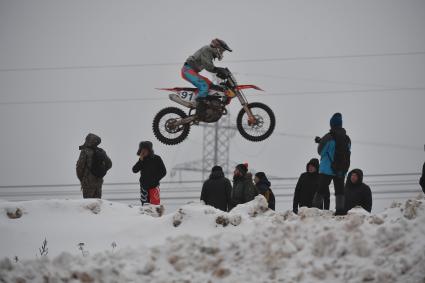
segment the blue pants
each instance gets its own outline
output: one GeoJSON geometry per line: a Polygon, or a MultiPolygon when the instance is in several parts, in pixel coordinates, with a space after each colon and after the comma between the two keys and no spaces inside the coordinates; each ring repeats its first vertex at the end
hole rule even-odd
{"type": "Polygon", "coordinates": [[[211,81],[207,78],[202,76],[197,72],[194,70],[189,66],[185,64],[182,69],[181,72],[182,77],[186,80],[193,84],[197,89],[198,87],[198,94],[197,98],[202,98],[207,97],[211,83],[211,81]]]}

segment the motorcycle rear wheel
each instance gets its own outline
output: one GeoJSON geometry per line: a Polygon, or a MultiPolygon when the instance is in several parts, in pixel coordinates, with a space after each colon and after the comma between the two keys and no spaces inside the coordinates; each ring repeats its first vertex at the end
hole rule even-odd
{"type": "Polygon", "coordinates": [[[173,122],[187,117],[186,113],[182,110],[178,108],[174,107],[167,107],[158,112],[154,118],[153,123],[153,132],[156,138],[161,142],[167,145],[175,145],[180,143],[186,139],[189,133],[190,129],[190,124],[186,124],[177,126],[173,126],[173,122]]]}

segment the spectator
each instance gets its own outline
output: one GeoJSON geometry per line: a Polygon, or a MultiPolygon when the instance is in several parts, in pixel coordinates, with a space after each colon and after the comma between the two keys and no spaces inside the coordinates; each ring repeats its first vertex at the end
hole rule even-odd
{"type": "Polygon", "coordinates": [[[348,175],[344,191],[345,199],[345,211],[348,211],[354,207],[360,206],[366,210],[366,211],[371,212],[372,208],[372,194],[369,186],[363,183],[363,174],[362,170],[358,169],[353,169],[348,175]]]}
{"type": "Polygon", "coordinates": [[[166,173],[167,173],[166,168],[160,156],[154,154],[152,142],[148,141],[143,141],[139,144],[139,148],[137,152],[139,159],[132,169],[133,172],[136,173],[140,172],[140,198],[142,205],[148,203],[156,205],[160,205],[160,180],[165,177],[166,173]]]}
{"type": "Polygon", "coordinates": [[[255,174],[254,182],[256,186],[258,192],[263,195],[266,199],[268,203],[268,207],[273,210],[275,210],[275,197],[271,189],[271,184],[264,172],[259,172],[255,174]]]}
{"type": "Polygon", "coordinates": [[[421,186],[424,193],[425,193],[425,163],[423,164],[422,175],[420,179],[419,183],[421,186]]]}
{"type": "Polygon", "coordinates": [[[331,131],[321,138],[317,137],[314,139],[318,144],[318,152],[321,157],[319,168],[319,188],[313,200],[313,206],[322,209],[329,210],[330,200],[330,196],[329,185],[333,180],[335,191],[336,210],[335,215],[344,215],[344,179],[350,165],[351,145],[351,141],[342,125],[342,115],[339,113],[335,113],[330,120],[331,131]]]}
{"type": "Polygon", "coordinates": [[[313,158],[307,163],[306,168],[306,172],[302,173],[299,178],[295,189],[293,201],[293,212],[298,214],[298,207],[312,207],[312,203],[314,195],[318,191],[319,181],[319,172],[318,174],[319,166],[319,161],[317,158],[313,158]]]}
{"type": "Polygon", "coordinates": [[[103,149],[98,147],[101,142],[101,138],[94,134],[90,133],[86,136],[84,145],[79,147],[80,155],[76,165],[76,172],[77,176],[80,181],[83,194],[83,198],[102,198],[102,191],[103,179],[107,172],[112,166],[112,162],[103,149]]]}
{"type": "Polygon", "coordinates": [[[233,187],[231,194],[232,207],[236,206],[236,205],[245,203],[250,201],[254,199],[258,192],[252,181],[252,175],[248,173],[248,164],[240,164],[235,167],[233,181],[234,182],[233,187]]]}
{"type": "Polygon", "coordinates": [[[218,166],[213,166],[212,170],[208,180],[205,181],[203,185],[200,199],[204,201],[206,205],[210,205],[216,208],[226,212],[230,210],[231,206],[231,202],[230,200],[232,187],[229,179],[225,178],[224,173],[222,167],[218,166]]]}

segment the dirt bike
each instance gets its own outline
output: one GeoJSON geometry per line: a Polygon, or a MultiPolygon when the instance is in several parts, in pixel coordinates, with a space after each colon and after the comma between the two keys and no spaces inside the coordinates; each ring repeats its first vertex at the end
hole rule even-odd
{"type": "Polygon", "coordinates": [[[158,112],[154,118],[153,123],[153,130],[154,134],[160,142],[169,145],[175,145],[185,140],[188,135],[192,125],[198,125],[199,122],[212,123],[217,122],[224,115],[228,113],[226,107],[236,96],[242,106],[236,120],[236,125],[239,132],[245,139],[255,142],[266,140],[273,133],[275,126],[275,117],[273,112],[267,105],[257,102],[249,103],[241,90],[247,89],[255,89],[261,91],[263,90],[254,85],[238,85],[232,73],[226,68],[227,73],[224,79],[218,85],[212,85],[206,100],[207,106],[206,112],[201,115],[194,113],[196,106],[196,99],[198,92],[197,88],[178,87],[172,88],[161,88],[158,90],[172,91],[169,95],[170,100],[190,109],[187,114],[179,108],[173,107],[167,107],[158,112]]]}

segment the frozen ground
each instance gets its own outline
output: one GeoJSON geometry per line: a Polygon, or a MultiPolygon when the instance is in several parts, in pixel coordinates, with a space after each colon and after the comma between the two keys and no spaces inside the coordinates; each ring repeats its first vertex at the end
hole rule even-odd
{"type": "Polygon", "coordinates": [[[371,215],[357,208],[344,217],[334,217],[331,212],[302,208],[297,216],[291,212],[277,213],[267,210],[265,199],[261,197],[228,213],[197,203],[185,205],[175,213],[162,216],[160,208],[142,208],[104,200],[51,200],[19,202],[0,202],[0,282],[331,282],[385,282],[425,283],[425,199],[421,196],[402,203],[396,202],[382,213],[371,215]],[[42,249],[43,239],[47,239],[47,256],[42,249]]]}

